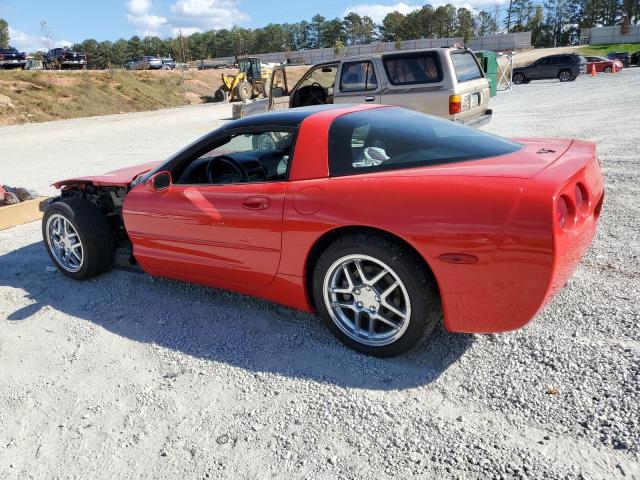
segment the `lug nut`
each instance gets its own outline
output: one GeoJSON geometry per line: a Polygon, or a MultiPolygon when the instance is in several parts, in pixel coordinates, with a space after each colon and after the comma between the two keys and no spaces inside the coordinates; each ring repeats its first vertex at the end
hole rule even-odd
{"type": "Polygon", "coordinates": [[[357,308],[358,307],[362,307],[363,305],[363,303],[359,301],[356,303],[357,308]]]}
{"type": "Polygon", "coordinates": [[[361,292],[360,289],[355,289],[354,293],[357,295],[360,295],[361,292]]]}

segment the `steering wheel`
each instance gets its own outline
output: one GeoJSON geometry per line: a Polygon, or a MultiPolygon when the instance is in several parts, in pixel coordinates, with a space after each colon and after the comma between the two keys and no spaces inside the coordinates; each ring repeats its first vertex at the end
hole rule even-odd
{"type": "Polygon", "coordinates": [[[210,184],[221,184],[241,182],[245,182],[249,181],[247,173],[240,163],[231,157],[230,156],[222,155],[211,160],[207,167],[207,179],[210,184]]]}
{"type": "Polygon", "coordinates": [[[325,92],[324,87],[317,82],[313,82],[308,89],[309,97],[305,99],[305,100],[302,106],[323,105],[326,101],[326,96],[325,92]]]}

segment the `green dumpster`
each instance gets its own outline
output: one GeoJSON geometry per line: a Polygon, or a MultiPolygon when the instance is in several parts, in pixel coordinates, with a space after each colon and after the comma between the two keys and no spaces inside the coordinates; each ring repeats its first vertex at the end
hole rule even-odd
{"type": "Polygon", "coordinates": [[[491,97],[496,96],[497,92],[498,74],[498,64],[496,52],[490,51],[477,51],[475,54],[486,77],[489,83],[491,97]]]}

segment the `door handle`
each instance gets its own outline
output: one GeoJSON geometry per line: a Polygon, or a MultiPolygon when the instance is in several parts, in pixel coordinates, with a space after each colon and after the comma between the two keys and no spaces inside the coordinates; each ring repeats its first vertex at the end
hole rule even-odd
{"type": "Polygon", "coordinates": [[[373,102],[375,100],[375,96],[366,96],[365,99],[366,102],[373,102]]]}
{"type": "Polygon", "coordinates": [[[242,206],[247,209],[254,210],[260,210],[269,208],[271,202],[269,198],[264,196],[254,196],[246,198],[242,201],[242,206]]]}

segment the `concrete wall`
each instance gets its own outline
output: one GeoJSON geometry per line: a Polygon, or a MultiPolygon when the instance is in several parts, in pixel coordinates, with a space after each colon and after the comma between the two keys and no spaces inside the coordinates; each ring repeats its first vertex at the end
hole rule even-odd
{"type": "MultiPolygon", "coordinates": [[[[376,53],[439,47],[444,46],[462,45],[465,41],[460,37],[452,38],[407,40],[400,43],[399,50],[394,42],[381,42],[370,44],[345,47],[342,53],[342,57],[347,58],[363,54],[376,53]]],[[[467,45],[473,50],[514,51],[531,48],[531,32],[520,32],[518,33],[473,37],[467,45]]],[[[276,52],[255,55],[261,58],[262,62],[283,62],[289,58],[297,63],[302,62],[306,64],[315,64],[325,61],[335,60],[336,56],[332,48],[317,49],[283,52],[276,52]]],[[[231,64],[235,62],[235,57],[220,57],[212,60],[216,62],[231,64]]]]}
{"type": "MultiPolygon", "coordinates": [[[[598,27],[589,29],[588,36],[588,43],[591,45],[614,44],[623,43],[640,43],[640,25],[633,26],[629,26],[628,33],[626,34],[622,34],[622,26],[598,27]]],[[[581,39],[587,36],[584,31],[581,34],[581,39]]]]}

